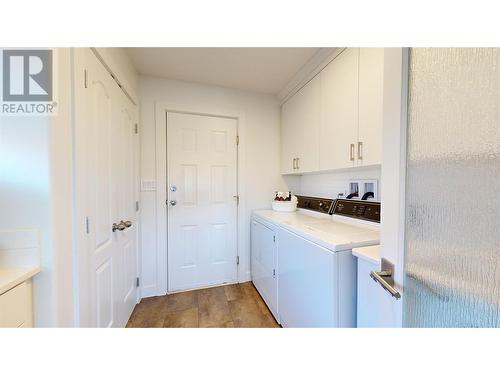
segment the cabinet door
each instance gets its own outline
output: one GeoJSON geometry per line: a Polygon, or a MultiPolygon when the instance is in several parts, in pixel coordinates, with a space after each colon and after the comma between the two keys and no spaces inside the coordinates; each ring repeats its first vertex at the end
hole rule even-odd
{"type": "Polygon", "coordinates": [[[291,98],[287,102],[283,104],[282,111],[282,173],[301,173],[318,171],[319,165],[319,130],[321,118],[321,87],[320,76],[317,75],[291,98]],[[293,161],[294,158],[298,158],[297,164],[297,168],[294,168],[293,161]]]}
{"type": "Polygon", "coordinates": [[[276,263],[277,254],[275,230],[253,219],[252,224],[252,279],[254,284],[274,316],[278,320],[277,282],[276,263]]]}
{"type": "Polygon", "coordinates": [[[350,48],[345,50],[332,61],[321,73],[321,109],[320,152],[319,158],[320,164],[320,170],[327,170],[352,167],[355,165],[355,149],[351,145],[357,146],[358,132],[358,74],[359,48],[350,48]]]}
{"type": "Polygon", "coordinates": [[[32,327],[32,314],[33,316],[32,305],[31,281],[26,281],[19,285],[0,295],[0,328],[7,328],[28,327],[32,327]]]}
{"type": "Polygon", "coordinates": [[[294,160],[297,156],[298,140],[297,133],[299,128],[297,118],[298,118],[297,114],[299,111],[299,105],[298,107],[299,98],[297,94],[282,105],[281,126],[281,170],[282,174],[290,174],[296,172],[294,162],[294,160]]]}
{"type": "Polygon", "coordinates": [[[381,163],[382,145],[383,100],[384,48],[360,48],[359,71],[359,127],[358,144],[356,145],[357,165],[372,165],[381,163]]]}

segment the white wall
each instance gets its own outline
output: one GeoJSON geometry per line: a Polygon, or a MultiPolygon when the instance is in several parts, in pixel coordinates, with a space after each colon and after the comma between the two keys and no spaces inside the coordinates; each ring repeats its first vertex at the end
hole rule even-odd
{"type": "MultiPolygon", "coordinates": [[[[139,96],[141,100],[141,121],[140,125],[141,145],[141,178],[147,180],[156,180],[155,128],[155,102],[178,103],[182,106],[216,107],[232,112],[243,113],[245,117],[244,125],[246,129],[240,129],[246,146],[239,151],[244,153],[243,180],[246,205],[245,221],[240,224],[249,229],[244,230],[243,247],[239,249],[240,260],[239,273],[240,281],[250,280],[250,252],[249,221],[252,209],[269,208],[275,190],[287,189],[280,174],[280,109],[278,100],[272,96],[212,86],[141,76],[139,82],[139,96]]],[[[142,291],[142,297],[160,294],[160,279],[166,276],[158,274],[157,265],[159,246],[156,242],[156,209],[155,192],[141,192],[141,203],[142,291]]]]}
{"type": "Polygon", "coordinates": [[[358,168],[354,170],[348,170],[325,173],[310,174],[299,176],[285,176],[284,178],[292,193],[299,195],[314,196],[328,198],[336,198],[340,192],[346,196],[349,180],[356,179],[376,179],[378,182],[378,196],[380,200],[380,186],[381,170],[380,166],[372,166],[368,167],[358,168]]]}
{"type": "Polygon", "coordinates": [[[71,56],[70,49],[62,48],[54,55],[55,81],[58,91],[58,115],[53,117],[32,117],[28,116],[0,117],[0,229],[14,230],[31,229],[39,233],[39,246],[41,266],[42,271],[34,277],[33,284],[34,312],[34,324],[39,327],[62,326],[72,325],[72,286],[71,271],[72,267],[71,218],[71,95],[71,56]]]}

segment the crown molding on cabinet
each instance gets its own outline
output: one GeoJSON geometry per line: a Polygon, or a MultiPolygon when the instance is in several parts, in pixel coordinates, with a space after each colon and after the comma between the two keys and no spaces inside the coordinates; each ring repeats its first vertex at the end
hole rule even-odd
{"type": "Polygon", "coordinates": [[[320,48],[318,52],[310,58],[308,62],[304,65],[278,94],[277,96],[282,105],[285,102],[298,91],[323,69],[345,49],[345,47],[340,47],[338,48],[320,48]]]}

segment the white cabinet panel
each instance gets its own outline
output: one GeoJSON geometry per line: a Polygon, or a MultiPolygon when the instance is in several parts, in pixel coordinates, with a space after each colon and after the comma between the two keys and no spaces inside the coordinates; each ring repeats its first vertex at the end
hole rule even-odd
{"type": "Polygon", "coordinates": [[[319,132],[321,117],[321,85],[320,76],[317,75],[282,106],[282,127],[281,131],[282,147],[282,158],[281,163],[282,169],[282,173],[301,173],[317,171],[319,167],[319,132]]]}
{"type": "Polygon", "coordinates": [[[359,126],[358,143],[356,147],[357,159],[357,165],[361,166],[381,164],[382,146],[383,101],[384,48],[360,48],[359,71],[359,126]]]}
{"type": "Polygon", "coordinates": [[[394,298],[369,276],[371,271],[380,271],[380,265],[366,260],[362,258],[358,258],[357,285],[357,328],[390,328],[391,326],[387,324],[387,317],[393,316],[393,304],[394,298]]]}
{"type": "Polygon", "coordinates": [[[27,281],[11,289],[0,296],[0,328],[7,328],[28,327],[32,327],[32,317],[33,313],[32,308],[32,301],[31,282],[27,281]]]}
{"type": "Polygon", "coordinates": [[[282,106],[282,131],[281,170],[283,174],[293,174],[331,170],[361,166],[381,164],[384,56],[384,48],[348,48],[341,53],[315,77],[282,106]]]}
{"type": "Polygon", "coordinates": [[[274,227],[269,225],[264,224],[256,220],[252,220],[251,236],[252,238],[252,279],[254,284],[274,316],[278,321],[277,270],[277,258],[276,231],[274,227]]]}
{"type": "Polygon", "coordinates": [[[358,133],[358,74],[359,48],[350,48],[345,50],[330,63],[321,73],[321,117],[319,170],[327,170],[351,167],[355,166],[355,149],[353,145],[357,145],[358,133]]]}

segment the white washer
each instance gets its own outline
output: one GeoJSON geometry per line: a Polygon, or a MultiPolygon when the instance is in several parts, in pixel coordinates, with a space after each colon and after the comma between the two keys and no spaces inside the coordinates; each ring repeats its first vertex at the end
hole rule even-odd
{"type": "Polygon", "coordinates": [[[319,198],[299,196],[299,207],[309,207],[309,209],[302,208],[294,213],[280,213],[269,210],[259,210],[254,212],[253,221],[270,224],[276,227],[277,259],[276,273],[277,293],[276,307],[272,308],[277,312],[279,322],[285,327],[356,327],[356,259],[350,251],[354,248],[379,244],[380,203],[376,202],[348,200],[336,200],[327,214],[323,203],[333,202],[319,198]]]}

